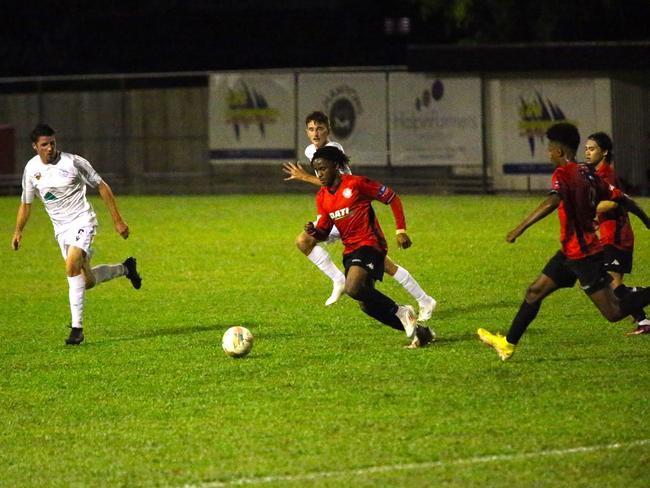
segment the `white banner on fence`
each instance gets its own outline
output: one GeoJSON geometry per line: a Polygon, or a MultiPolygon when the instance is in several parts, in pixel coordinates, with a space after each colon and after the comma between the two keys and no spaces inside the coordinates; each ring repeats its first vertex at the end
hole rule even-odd
{"type": "Polygon", "coordinates": [[[548,79],[544,80],[526,79],[513,80],[509,79],[499,81],[500,93],[497,99],[500,104],[498,111],[501,115],[500,130],[496,132],[496,138],[502,141],[502,152],[500,159],[504,164],[549,163],[546,148],[545,132],[552,125],[559,122],[569,122],[577,126],[583,138],[597,129],[598,99],[595,79],[548,79]]]}
{"type": "Polygon", "coordinates": [[[350,156],[353,164],[364,165],[386,165],[386,106],[385,73],[367,73],[354,74],[342,73],[308,73],[299,75],[298,88],[298,110],[299,118],[297,151],[300,158],[304,160],[304,147],[309,144],[304,132],[304,119],[307,114],[316,110],[326,113],[330,119],[331,129],[330,138],[342,144],[346,153],[350,156]]]}
{"type": "Polygon", "coordinates": [[[389,119],[391,163],[395,165],[482,165],[481,83],[479,77],[444,77],[426,73],[390,73],[389,78],[389,102],[390,110],[389,119]]]}
{"type": "Polygon", "coordinates": [[[275,164],[295,158],[295,83],[293,74],[243,74],[231,73],[210,75],[209,126],[210,159],[214,162],[266,162],[275,164]]]}

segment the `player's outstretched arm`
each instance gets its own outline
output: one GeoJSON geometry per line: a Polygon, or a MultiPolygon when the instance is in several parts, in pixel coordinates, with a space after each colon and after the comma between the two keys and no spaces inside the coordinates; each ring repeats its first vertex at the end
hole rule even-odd
{"type": "Polygon", "coordinates": [[[31,211],[31,203],[27,203],[21,202],[17,214],[15,230],[12,239],[12,247],[15,251],[19,249],[20,243],[22,239],[22,234],[25,226],[29,218],[31,211]]]}
{"type": "Polygon", "coordinates": [[[644,224],[646,228],[650,229],[650,218],[640,206],[632,198],[625,194],[620,203],[631,213],[637,216],[644,224]]]}
{"type": "Polygon", "coordinates": [[[288,162],[283,164],[283,169],[284,173],[288,175],[285,179],[285,181],[294,180],[302,181],[316,185],[320,187],[320,180],[313,174],[308,173],[302,166],[299,162],[288,162]]]}
{"type": "Polygon", "coordinates": [[[109,185],[103,181],[98,186],[98,190],[100,195],[111,215],[116,230],[125,240],[129,235],[129,229],[127,223],[123,220],[119,211],[117,205],[114,195],[109,185]]]}
{"type": "Polygon", "coordinates": [[[401,200],[396,193],[390,202],[391,211],[392,211],[396,226],[397,248],[406,249],[412,246],[412,242],[406,231],[406,220],[401,200]]]}
{"type": "Polygon", "coordinates": [[[516,227],[507,234],[506,241],[513,244],[517,238],[528,228],[544,218],[554,211],[559,205],[561,200],[558,194],[551,194],[516,227]]]}

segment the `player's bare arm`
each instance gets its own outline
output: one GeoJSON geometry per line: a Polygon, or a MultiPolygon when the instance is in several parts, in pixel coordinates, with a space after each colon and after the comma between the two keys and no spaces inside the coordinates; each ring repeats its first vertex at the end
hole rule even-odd
{"type": "Polygon", "coordinates": [[[304,227],[305,232],[309,235],[315,238],[319,241],[323,241],[327,239],[328,235],[327,233],[315,226],[313,222],[308,222],[304,227]]]}
{"type": "Polygon", "coordinates": [[[631,213],[638,217],[644,224],[646,228],[650,229],[650,217],[646,213],[637,203],[637,202],[630,197],[624,194],[624,198],[619,202],[631,213]]]}
{"type": "Polygon", "coordinates": [[[556,194],[550,195],[517,226],[507,234],[506,241],[513,244],[519,236],[523,234],[525,230],[544,218],[557,209],[561,201],[560,196],[556,194]]]}
{"type": "Polygon", "coordinates": [[[22,239],[22,233],[25,226],[29,218],[31,211],[31,204],[25,203],[21,203],[17,212],[16,225],[14,233],[12,239],[12,247],[15,251],[19,249],[20,243],[22,239]]]}
{"type": "Polygon", "coordinates": [[[289,176],[285,178],[285,181],[294,180],[302,181],[313,184],[320,187],[320,182],[317,177],[313,174],[311,174],[304,169],[300,163],[296,162],[288,162],[283,164],[283,171],[289,176]]]}
{"type": "Polygon", "coordinates": [[[111,215],[116,230],[125,240],[129,235],[129,229],[127,223],[123,220],[119,211],[117,205],[114,195],[109,185],[102,181],[98,186],[98,190],[100,195],[111,215]]]}

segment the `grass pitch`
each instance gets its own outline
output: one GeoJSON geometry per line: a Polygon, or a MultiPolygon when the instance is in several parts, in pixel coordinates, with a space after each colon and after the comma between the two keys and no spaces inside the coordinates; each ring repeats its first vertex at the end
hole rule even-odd
{"type": "MultiPolygon", "coordinates": [[[[631,323],[608,324],[579,289],[561,290],[548,299],[511,360],[503,363],[475,337],[476,327],[506,331],[527,287],[559,246],[557,218],[554,214],[527,231],[514,246],[505,242],[505,234],[539,202],[540,197],[403,197],[413,248],[403,251],[394,248],[391,210],[375,203],[395,261],[405,267],[440,304],[429,324],[437,331],[438,341],[424,350],[404,350],[405,337],[365,316],[348,297],[329,308],[322,306],[330,291],[329,283],[294,246],[293,239],[314,213],[313,194],[287,196],[121,197],[118,204],[133,233],[125,242],[113,230],[102,202],[93,200],[101,222],[93,264],[120,262],[129,255],[137,256],[144,287],[136,292],[123,277],[87,292],[85,342],[77,348],[63,345],[68,332],[67,280],[49,220],[37,202],[18,253],[9,250],[18,198],[0,198],[0,229],[6,245],[0,256],[0,318],[0,486],[166,486],[170,487],[263,486],[536,486],[599,486],[644,487],[649,485],[650,337],[625,337],[631,323]],[[257,338],[251,355],[237,361],[222,354],[220,336],[231,325],[246,325],[257,338]]],[[[650,233],[635,219],[637,242],[634,274],[626,278],[629,284],[650,284],[650,233]]],[[[413,301],[388,275],[378,287],[401,303],[413,301]]],[[[328,248],[339,264],[340,244],[328,248]]],[[[638,200],[650,212],[650,199],[638,200]]]]}

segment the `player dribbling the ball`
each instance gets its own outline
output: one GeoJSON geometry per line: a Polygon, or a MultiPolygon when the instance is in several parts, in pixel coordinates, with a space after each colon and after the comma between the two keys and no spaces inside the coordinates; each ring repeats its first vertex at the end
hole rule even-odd
{"type": "Polygon", "coordinates": [[[316,150],[311,163],[322,186],[316,197],[317,212],[318,216],[315,222],[308,222],[304,228],[305,232],[320,241],[325,240],[336,223],[344,246],[343,263],[346,271],[345,293],[359,302],[363,312],[394,329],[403,330],[411,341],[409,348],[423,347],[433,340],[435,334],[428,328],[418,324],[414,309],[410,306],[399,306],[392,299],[375,289],[375,280],[382,280],[384,271],[384,259],[387,253],[387,243],[371,205],[374,199],[391,206],[397,228],[396,234],[398,247],[406,249],[412,244],[406,230],[406,223],[401,201],[393,190],[380,183],[361,176],[344,174],[339,170],[348,164],[349,159],[338,147],[326,146],[316,150]]]}

